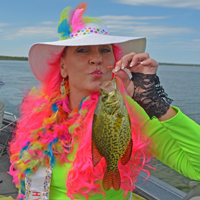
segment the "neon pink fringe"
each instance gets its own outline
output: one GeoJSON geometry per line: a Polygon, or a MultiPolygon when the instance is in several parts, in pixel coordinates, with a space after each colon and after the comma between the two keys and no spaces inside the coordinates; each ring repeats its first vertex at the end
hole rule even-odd
{"type": "MultiPolygon", "coordinates": [[[[59,89],[62,78],[60,74],[59,59],[63,52],[63,51],[54,57],[54,59],[49,62],[49,66],[51,66],[49,74],[44,86],[41,86],[38,90],[30,92],[28,96],[26,96],[23,103],[20,108],[21,116],[19,120],[15,131],[15,135],[10,143],[11,166],[9,172],[13,177],[13,181],[19,189],[21,181],[24,180],[26,170],[31,168],[32,172],[36,171],[40,164],[45,161],[46,166],[50,166],[53,158],[46,155],[44,155],[44,150],[48,148],[48,145],[52,144],[52,154],[56,156],[56,161],[62,164],[62,163],[69,162],[66,158],[67,154],[72,153],[74,144],[78,141],[79,146],[70,172],[69,172],[66,184],[68,197],[75,199],[75,194],[81,194],[87,198],[87,197],[96,193],[101,193],[105,198],[105,194],[99,181],[101,181],[106,169],[106,162],[104,157],[94,169],[92,162],[91,145],[91,139],[93,115],[96,105],[98,97],[98,94],[91,95],[90,99],[83,101],[81,109],[83,111],[87,109],[88,111],[84,116],[75,113],[70,120],[64,120],[65,118],[62,113],[69,113],[68,102],[69,104],[67,96],[62,96],[59,89]],[[79,127],[74,129],[73,134],[69,134],[68,130],[74,123],[78,123],[79,127]],[[26,158],[25,155],[21,154],[21,150],[26,146],[30,148],[25,151],[28,153],[29,157],[26,158]],[[52,105],[56,103],[58,110],[57,116],[52,110],[52,105]],[[38,160],[36,166],[29,166],[30,161],[31,159],[38,160]],[[55,123],[59,118],[62,119],[62,123],[55,123]],[[61,148],[57,148],[56,144],[59,144],[61,148]],[[31,148],[38,145],[38,149],[31,148]],[[58,142],[53,143],[57,138],[58,142]],[[70,151],[68,147],[72,147],[70,151]],[[54,130],[50,131],[52,127],[54,130]]],[[[130,107],[129,103],[125,100],[130,115],[133,145],[132,155],[130,160],[124,167],[119,161],[119,169],[122,181],[121,185],[121,189],[125,191],[125,196],[135,188],[134,184],[137,178],[139,171],[145,169],[146,163],[150,161],[151,154],[149,149],[150,145],[150,139],[141,132],[140,123],[137,116],[135,116],[134,107],[130,107]]],[[[114,55],[117,61],[120,57],[121,49],[117,46],[113,44],[114,55]]],[[[122,93],[125,94],[125,90],[121,87],[122,93]]]]}

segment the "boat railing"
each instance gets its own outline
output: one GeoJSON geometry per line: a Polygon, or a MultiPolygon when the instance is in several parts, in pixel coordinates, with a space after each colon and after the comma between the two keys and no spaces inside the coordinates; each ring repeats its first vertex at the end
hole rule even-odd
{"type": "Polygon", "coordinates": [[[12,113],[6,112],[5,110],[3,119],[2,123],[2,127],[0,127],[0,132],[1,136],[0,139],[0,157],[5,153],[7,149],[7,145],[12,134],[12,132],[14,128],[16,125],[17,121],[17,117],[12,113]]]}
{"type": "Polygon", "coordinates": [[[189,185],[190,185],[191,191],[187,194],[184,192],[174,187],[155,177],[151,175],[150,175],[148,179],[146,181],[147,173],[143,171],[140,171],[140,172],[137,178],[138,179],[136,183],[135,184],[136,188],[133,192],[144,198],[148,200],[200,200],[200,182],[195,181],[191,181],[189,185]]]}
{"type": "Polygon", "coordinates": [[[186,193],[174,187],[155,177],[151,175],[150,174],[148,178],[146,181],[147,173],[143,171],[140,171],[140,172],[137,178],[137,182],[135,184],[136,188],[133,192],[149,200],[182,200],[186,195],[186,193]]]}

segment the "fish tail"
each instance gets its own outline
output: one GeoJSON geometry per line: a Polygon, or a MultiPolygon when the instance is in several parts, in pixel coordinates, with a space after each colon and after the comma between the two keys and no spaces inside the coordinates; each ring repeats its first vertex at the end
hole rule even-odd
{"type": "Polygon", "coordinates": [[[114,190],[118,191],[120,189],[121,183],[121,179],[120,174],[118,169],[117,169],[114,171],[108,171],[108,170],[107,168],[103,178],[103,187],[105,191],[108,191],[112,186],[114,190]]]}

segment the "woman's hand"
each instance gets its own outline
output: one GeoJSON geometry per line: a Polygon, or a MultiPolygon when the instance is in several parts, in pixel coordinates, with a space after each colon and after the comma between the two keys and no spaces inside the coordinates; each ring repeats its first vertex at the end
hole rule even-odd
{"type": "Polygon", "coordinates": [[[123,82],[125,89],[129,95],[130,96],[132,97],[134,92],[134,85],[130,78],[129,77],[131,74],[129,72],[139,73],[148,74],[154,74],[158,71],[157,70],[159,63],[153,59],[150,58],[148,53],[144,53],[136,54],[133,52],[124,56],[117,62],[115,67],[113,70],[114,73],[120,77],[123,82]]]}
{"type": "Polygon", "coordinates": [[[155,116],[161,121],[170,119],[176,115],[176,111],[167,103],[159,96],[155,88],[154,75],[157,71],[159,63],[156,61],[150,58],[148,53],[135,54],[134,52],[124,56],[121,60],[117,62],[115,67],[112,72],[116,73],[120,77],[123,82],[125,89],[129,96],[133,97],[144,109],[150,117],[155,116]],[[130,79],[131,72],[136,73],[133,80],[130,79]],[[145,93],[152,94],[151,98],[145,97],[145,93]],[[138,76],[140,77],[138,83],[136,81],[134,86],[134,80],[138,81],[138,76]]]}

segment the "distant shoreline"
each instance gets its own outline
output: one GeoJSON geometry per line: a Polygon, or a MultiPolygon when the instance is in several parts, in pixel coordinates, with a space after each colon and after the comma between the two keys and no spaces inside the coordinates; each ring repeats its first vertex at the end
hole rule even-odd
{"type": "MultiPolygon", "coordinates": [[[[13,60],[24,61],[28,61],[28,57],[20,57],[14,56],[16,57],[8,56],[0,56],[0,60],[13,60]]],[[[159,62],[159,65],[169,65],[184,66],[200,66],[200,64],[186,64],[172,63],[167,63],[159,62]]]]}
{"type": "Polygon", "coordinates": [[[159,65],[170,65],[183,66],[200,66],[200,64],[186,64],[172,63],[161,63],[160,61],[159,65]]]}
{"type": "Polygon", "coordinates": [[[24,61],[28,61],[28,57],[20,57],[14,56],[16,57],[8,56],[0,56],[0,60],[17,60],[24,61]]]}

